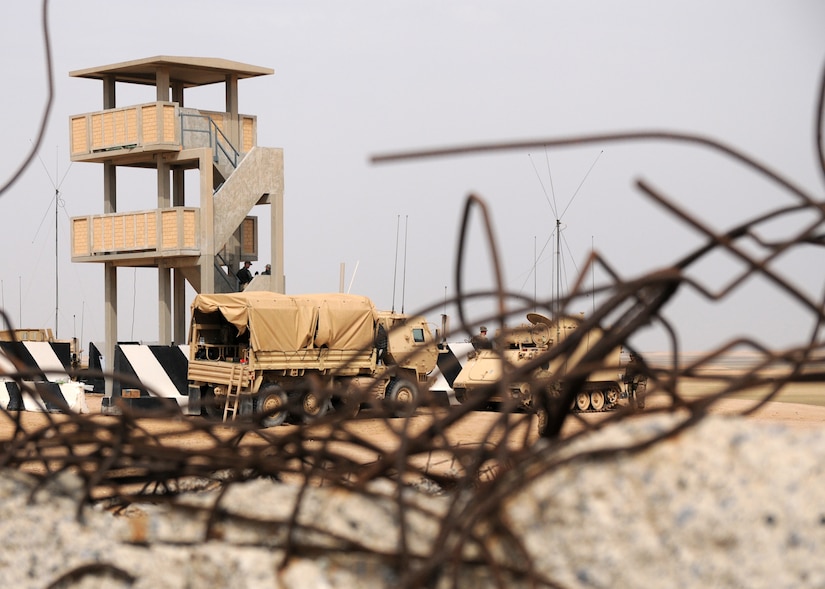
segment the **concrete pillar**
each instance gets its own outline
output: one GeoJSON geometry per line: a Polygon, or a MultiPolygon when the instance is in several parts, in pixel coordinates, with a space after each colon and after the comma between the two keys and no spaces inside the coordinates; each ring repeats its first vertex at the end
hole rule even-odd
{"type": "MultiPolygon", "coordinates": [[[[104,266],[104,329],[105,341],[103,353],[106,364],[106,370],[111,371],[113,366],[115,346],[118,340],[117,327],[118,323],[117,302],[117,267],[107,262],[104,266]]],[[[117,212],[116,166],[108,160],[104,165],[103,175],[104,185],[104,197],[103,210],[105,214],[117,212]]],[[[111,399],[113,391],[113,380],[107,376],[104,381],[104,393],[107,398],[111,399]]]]}
{"type": "Polygon", "coordinates": [[[173,272],[173,343],[179,345],[187,342],[187,333],[186,329],[188,316],[188,311],[185,299],[185,278],[182,270],[176,268],[173,272]]]}
{"type": "Polygon", "coordinates": [[[237,117],[238,113],[238,75],[233,73],[227,75],[225,84],[226,88],[226,112],[230,113],[233,117],[237,117]]]}
{"type": "MultiPolygon", "coordinates": [[[[159,323],[158,342],[162,345],[169,345],[172,340],[172,286],[171,268],[162,263],[158,263],[158,319],[159,323]]],[[[160,153],[155,157],[157,169],[157,209],[170,208],[171,202],[170,169],[167,162],[160,153]]]]}
{"type": "Polygon", "coordinates": [[[226,89],[226,110],[230,115],[231,122],[229,128],[229,132],[227,135],[230,141],[235,148],[240,151],[240,134],[238,116],[238,78],[237,74],[227,74],[225,83],[226,89]]]}
{"type": "MultiPolygon", "coordinates": [[[[182,270],[176,267],[173,271],[172,314],[174,343],[179,345],[187,342],[186,326],[189,313],[185,298],[185,287],[186,281],[182,270]]],[[[185,172],[181,169],[172,169],[172,206],[185,206],[185,172]]],[[[178,102],[177,98],[172,99],[178,102]]]]}
{"type": "Polygon", "coordinates": [[[160,68],[156,70],[156,101],[169,102],[170,86],[170,76],[168,68],[160,68]]]}
{"type": "MultiPolygon", "coordinates": [[[[118,340],[117,329],[118,318],[117,299],[117,267],[110,263],[104,263],[104,310],[105,332],[105,348],[103,352],[106,372],[112,372],[114,365],[114,355],[115,346],[118,340]]],[[[106,377],[104,394],[109,400],[113,397],[113,381],[111,377],[106,377]]]]}
{"type": "Polygon", "coordinates": [[[211,150],[206,148],[201,150],[199,158],[200,190],[200,231],[201,255],[199,260],[200,276],[200,293],[209,294],[215,293],[215,274],[214,259],[216,250],[214,240],[213,176],[213,166],[211,150]]]}
{"type": "Polygon", "coordinates": [[[185,174],[184,170],[177,168],[172,170],[172,206],[185,206],[185,174]]]}
{"type": "Polygon", "coordinates": [[[172,101],[178,103],[179,107],[184,107],[184,88],[182,82],[173,82],[171,87],[172,91],[172,101]]]}
{"type": "Polygon", "coordinates": [[[114,76],[105,76],[103,80],[103,109],[107,109],[116,108],[116,85],[114,76]]]}
{"type": "Polygon", "coordinates": [[[271,222],[271,270],[270,289],[275,292],[285,293],[284,256],[284,219],[283,200],[284,196],[283,165],[283,151],[279,149],[278,168],[276,175],[281,180],[275,192],[270,194],[271,222]]]}
{"type": "Polygon", "coordinates": [[[158,343],[162,345],[169,345],[172,341],[171,316],[172,283],[171,268],[164,265],[162,261],[158,266],[158,318],[159,324],[158,343]]]}

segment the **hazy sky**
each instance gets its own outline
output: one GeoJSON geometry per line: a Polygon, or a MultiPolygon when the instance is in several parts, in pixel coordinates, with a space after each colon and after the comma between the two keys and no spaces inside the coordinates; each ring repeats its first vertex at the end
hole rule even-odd
{"type": "MultiPolygon", "coordinates": [[[[55,185],[59,183],[61,204],[58,214],[59,336],[103,339],[103,267],[70,263],[68,217],[102,213],[102,165],[68,161],[68,116],[101,108],[101,82],[68,77],[69,71],[158,55],[219,57],[275,69],[275,75],[240,82],[240,111],[258,116],[258,144],[285,149],[286,283],[290,293],[338,291],[340,264],[346,264],[346,289],[372,297],[379,308],[415,310],[454,295],[453,272],[461,211],[468,193],[478,194],[490,205],[509,290],[548,297],[554,276],[552,245],[544,249],[533,275],[534,259],[551,237],[557,217],[562,221],[565,281],[571,282],[593,245],[627,278],[668,264],[700,245],[699,237],[634,190],[634,180],[644,178],[695,215],[721,230],[792,199],[733,161],[703,149],[660,142],[612,143],[567,149],[508,152],[376,165],[368,163],[372,155],[410,149],[636,130],[667,130],[707,135],[741,149],[821,198],[823,190],[816,162],[814,121],[818,84],[825,62],[825,4],[820,1],[560,2],[549,1],[263,2],[62,0],[49,4],[56,95],[39,156],[17,183],[0,198],[2,304],[14,322],[26,327],[55,326],[55,185]]],[[[40,3],[14,1],[0,23],[0,52],[3,62],[3,133],[0,181],[5,182],[33,144],[47,93],[40,3]]],[[[760,281],[752,281],[723,304],[709,304],[687,293],[666,308],[687,349],[699,349],[739,335],[753,335],[769,345],[800,343],[808,337],[813,320],[784,295],[760,281]]],[[[119,339],[153,341],[157,338],[156,270],[119,270],[119,339]]],[[[119,211],[155,208],[155,172],[118,170],[119,211]]],[[[816,296],[823,290],[822,252],[811,247],[783,260],[782,273],[816,296]]],[[[473,230],[474,249],[464,271],[470,288],[492,287],[489,255],[473,230]]],[[[729,279],[734,266],[722,259],[702,265],[698,278],[717,287],[729,279]]],[[[223,86],[187,94],[187,106],[223,110],[223,86]]],[[[154,100],[153,88],[118,86],[118,106],[154,100]]],[[[261,258],[251,269],[261,271],[268,260],[268,208],[260,207],[261,258]]],[[[643,350],[661,350],[665,341],[655,329],[633,342],[643,350]]]]}

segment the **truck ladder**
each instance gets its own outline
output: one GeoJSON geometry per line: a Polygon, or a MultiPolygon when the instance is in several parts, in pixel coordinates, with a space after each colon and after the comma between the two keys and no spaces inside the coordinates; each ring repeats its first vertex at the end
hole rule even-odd
{"type": "Polygon", "coordinates": [[[246,364],[233,364],[230,376],[226,399],[224,407],[223,420],[224,422],[230,419],[235,420],[237,416],[241,391],[244,381],[246,364]]]}

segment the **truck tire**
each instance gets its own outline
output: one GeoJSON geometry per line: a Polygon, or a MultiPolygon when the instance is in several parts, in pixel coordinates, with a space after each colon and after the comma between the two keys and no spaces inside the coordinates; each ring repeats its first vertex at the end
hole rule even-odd
{"type": "Polygon", "coordinates": [[[332,399],[332,410],[343,419],[354,419],[360,412],[361,404],[357,397],[349,395],[344,396],[337,396],[332,399]]]}
{"type": "Polygon", "coordinates": [[[637,408],[641,410],[645,408],[647,379],[645,378],[638,383],[636,388],[635,395],[637,408]]]}
{"type": "Polygon", "coordinates": [[[330,408],[330,401],[328,397],[320,396],[316,393],[312,391],[307,391],[300,395],[301,411],[302,419],[304,423],[309,424],[314,422],[326,415],[330,408]]]}
{"type": "Polygon", "coordinates": [[[214,392],[214,387],[206,385],[201,388],[201,409],[202,415],[212,419],[222,419],[223,415],[223,406],[217,404],[217,397],[214,392]]]}
{"type": "Polygon", "coordinates": [[[288,399],[286,394],[282,388],[278,385],[273,383],[263,384],[257,395],[257,412],[261,425],[265,427],[273,427],[283,424],[288,414],[288,399]]]}
{"type": "Polygon", "coordinates": [[[404,378],[393,378],[389,384],[387,390],[385,400],[392,410],[395,417],[408,417],[414,414],[419,401],[419,391],[416,384],[404,378]]]}
{"type": "Polygon", "coordinates": [[[467,399],[467,391],[465,387],[454,388],[454,395],[457,402],[461,404],[465,403],[467,399]]]}

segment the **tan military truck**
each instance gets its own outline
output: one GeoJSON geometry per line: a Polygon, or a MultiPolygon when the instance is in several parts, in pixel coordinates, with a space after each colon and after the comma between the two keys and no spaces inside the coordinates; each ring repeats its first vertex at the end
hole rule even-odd
{"type": "Polygon", "coordinates": [[[400,416],[415,408],[429,388],[429,374],[436,365],[438,349],[425,318],[377,310],[368,297],[340,293],[297,295],[287,295],[261,291],[240,293],[197,295],[191,306],[190,351],[188,370],[190,405],[201,406],[201,413],[225,419],[256,414],[264,426],[280,425],[291,414],[307,423],[335,409],[355,415],[362,402],[384,401],[400,416]]]}
{"type": "MultiPolygon", "coordinates": [[[[473,397],[483,386],[488,392],[491,385],[506,379],[506,385],[493,392],[487,399],[493,404],[507,402],[528,411],[535,410],[534,395],[540,391],[532,390],[545,384],[551,394],[558,393],[564,377],[579,361],[584,354],[601,339],[602,332],[596,328],[590,330],[571,354],[557,356],[547,362],[538,364],[530,373],[528,378],[511,378],[507,375],[525,365],[534,363],[554,346],[562,342],[581,325],[581,319],[565,315],[554,320],[536,313],[528,313],[528,324],[498,330],[493,340],[493,349],[478,349],[464,365],[453,383],[456,399],[462,403],[473,397]]],[[[621,348],[617,347],[605,358],[603,367],[593,372],[577,393],[572,409],[578,412],[597,412],[615,409],[622,399],[629,399],[629,403],[636,406],[637,388],[628,386],[628,380],[622,372],[621,359],[621,348]]]]}

